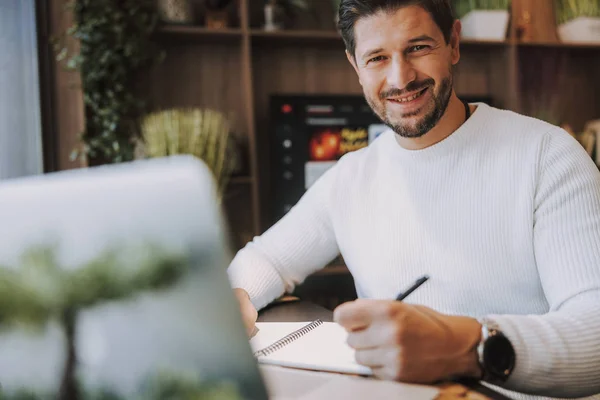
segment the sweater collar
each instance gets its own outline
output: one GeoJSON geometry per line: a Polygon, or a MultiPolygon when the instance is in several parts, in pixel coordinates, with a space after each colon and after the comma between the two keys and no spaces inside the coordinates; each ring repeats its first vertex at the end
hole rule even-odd
{"type": "Polygon", "coordinates": [[[392,152],[394,157],[405,158],[415,160],[437,159],[446,155],[462,151],[469,138],[476,134],[479,129],[477,127],[481,126],[485,121],[485,115],[489,112],[490,106],[484,103],[479,102],[469,103],[478,107],[472,114],[462,125],[447,137],[434,145],[418,150],[408,150],[399,145],[395,139],[395,133],[390,129],[387,130],[385,137],[386,142],[384,147],[388,149],[392,152]]]}

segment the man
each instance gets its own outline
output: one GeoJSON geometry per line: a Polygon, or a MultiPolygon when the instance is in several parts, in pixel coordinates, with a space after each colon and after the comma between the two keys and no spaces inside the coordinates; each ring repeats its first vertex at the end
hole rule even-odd
{"type": "Polygon", "coordinates": [[[596,166],[577,142],[563,130],[543,122],[483,104],[464,105],[453,90],[452,69],[459,61],[460,22],[454,19],[448,0],[341,0],[339,25],[346,45],[347,58],[356,71],[368,103],[390,129],[367,148],[346,155],[307,191],[295,207],[278,223],[239,252],[228,270],[249,329],[255,324],[257,311],[333,259],[340,251],[353,275],[360,299],[337,307],[333,318],[349,331],[348,344],[356,349],[356,361],[370,367],[379,378],[426,383],[454,377],[482,378],[505,389],[534,395],[581,397],[600,393],[600,175],[596,166]],[[397,294],[424,273],[432,277],[403,302],[393,301],[397,294]]]}

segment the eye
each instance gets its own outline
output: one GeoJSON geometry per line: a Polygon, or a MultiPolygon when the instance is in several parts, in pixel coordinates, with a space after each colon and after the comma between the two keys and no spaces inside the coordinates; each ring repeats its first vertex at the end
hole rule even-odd
{"type": "Polygon", "coordinates": [[[409,52],[416,52],[427,49],[431,46],[425,45],[416,45],[409,48],[409,52]]]}
{"type": "Polygon", "coordinates": [[[378,56],[374,57],[370,59],[369,59],[367,63],[382,61],[385,57],[383,56],[378,56]]]}

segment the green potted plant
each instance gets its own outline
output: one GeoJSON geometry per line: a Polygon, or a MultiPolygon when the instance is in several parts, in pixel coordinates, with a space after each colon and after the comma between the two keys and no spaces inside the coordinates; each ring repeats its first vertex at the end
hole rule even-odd
{"type": "Polygon", "coordinates": [[[224,114],[210,109],[169,109],[151,113],[143,117],[141,124],[141,139],[138,144],[137,153],[137,158],[144,158],[165,157],[180,154],[190,154],[204,161],[213,173],[217,182],[219,196],[221,197],[232,173],[239,167],[239,162],[231,133],[231,124],[224,114]]]}
{"type": "Polygon", "coordinates": [[[85,114],[85,126],[81,137],[83,150],[75,150],[72,155],[73,159],[81,157],[90,166],[109,163],[115,163],[134,160],[135,139],[139,133],[137,123],[145,105],[140,95],[136,91],[136,76],[162,59],[163,55],[151,38],[159,19],[155,0],[124,1],[104,0],[74,0],[70,9],[73,13],[75,24],[65,33],[74,37],[79,43],[78,53],[72,54],[57,40],[58,61],[66,60],[67,68],[80,72],[85,114]]]}
{"type": "Polygon", "coordinates": [[[600,43],[600,2],[597,0],[555,0],[555,9],[558,28],[558,34],[561,41],[566,42],[577,42],[600,43]]]}
{"type": "Polygon", "coordinates": [[[462,21],[462,37],[477,40],[505,40],[509,20],[509,0],[454,0],[453,4],[457,17],[462,21]]]}

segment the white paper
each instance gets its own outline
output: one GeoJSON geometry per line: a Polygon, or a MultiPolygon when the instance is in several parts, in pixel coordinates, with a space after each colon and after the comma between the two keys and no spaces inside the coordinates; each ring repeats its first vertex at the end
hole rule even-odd
{"type": "MultiPolygon", "coordinates": [[[[270,364],[305,369],[323,371],[338,372],[363,375],[372,375],[371,369],[355,362],[355,351],[346,344],[347,332],[337,323],[325,322],[283,347],[266,356],[257,357],[260,363],[270,364]]],[[[275,323],[258,323],[259,332],[251,341],[251,346],[255,352],[268,346],[290,333],[310,323],[275,323]]]]}
{"type": "Polygon", "coordinates": [[[278,340],[291,333],[309,324],[311,321],[305,322],[269,322],[263,323],[259,322],[255,324],[259,330],[257,334],[250,339],[250,344],[254,352],[256,352],[267,347],[278,340]]]}

